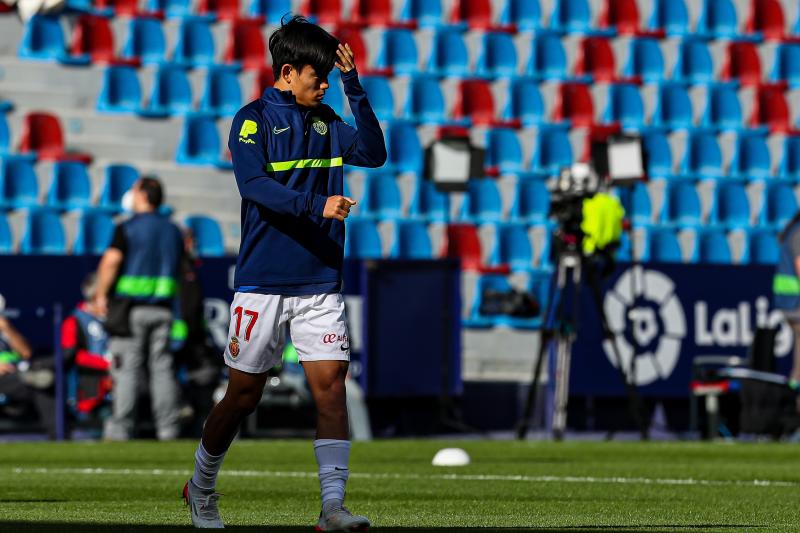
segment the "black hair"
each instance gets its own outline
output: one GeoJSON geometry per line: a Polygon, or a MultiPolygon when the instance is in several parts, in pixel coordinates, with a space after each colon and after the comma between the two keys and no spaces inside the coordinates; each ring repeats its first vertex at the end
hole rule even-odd
{"type": "Polygon", "coordinates": [[[336,51],[339,44],[338,39],[319,26],[310,22],[302,16],[296,15],[288,19],[284,17],[281,27],[271,34],[269,41],[269,48],[272,59],[273,74],[275,81],[279,79],[282,66],[288,64],[300,71],[307,65],[312,66],[319,77],[327,76],[334,67],[337,59],[336,51]]]}
{"type": "Polygon", "coordinates": [[[160,207],[163,201],[163,189],[159,180],[152,176],[145,176],[140,179],[139,184],[139,188],[145,192],[147,197],[148,202],[152,207],[156,208],[160,207]]]}

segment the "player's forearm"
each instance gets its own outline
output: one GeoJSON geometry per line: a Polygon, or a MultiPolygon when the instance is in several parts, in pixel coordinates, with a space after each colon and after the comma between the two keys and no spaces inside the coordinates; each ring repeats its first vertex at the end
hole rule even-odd
{"type": "Polygon", "coordinates": [[[358,79],[357,70],[352,70],[341,75],[344,87],[356,125],[357,131],[354,146],[346,158],[346,163],[369,167],[380,167],[386,162],[387,156],[383,133],[378,120],[369,102],[366,94],[358,79]]]}
{"type": "Polygon", "coordinates": [[[122,255],[120,251],[110,247],[103,256],[97,271],[97,287],[96,292],[97,296],[104,298],[108,297],[115,279],[119,270],[122,255]]]}
{"type": "Polygon", "coordinates": [[[293,216],[312,215],[322,216],[327,197],[310,192],[301,192],[293,190],[266,176],[262,176],[243,180],[236,179],[242,198],[252,201],[274,212],[293,216]]]}

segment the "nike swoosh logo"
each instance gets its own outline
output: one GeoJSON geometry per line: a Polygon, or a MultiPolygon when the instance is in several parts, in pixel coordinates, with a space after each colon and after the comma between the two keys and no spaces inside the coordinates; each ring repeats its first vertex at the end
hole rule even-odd
{"type": "Polygon", "coordinates": [[[273,133],[277,135],[278,134],[282,133],[290,129],[290,126],[284,127],[286,128],[278,129],[275,125],[273,128],[273,133]]]}
{"type": "Polygon", "coordinates": [[[350,349],[350,348],[349,344],[345,345],[341,345],[340,348],[341,351],[346,351],[350,349]]]}

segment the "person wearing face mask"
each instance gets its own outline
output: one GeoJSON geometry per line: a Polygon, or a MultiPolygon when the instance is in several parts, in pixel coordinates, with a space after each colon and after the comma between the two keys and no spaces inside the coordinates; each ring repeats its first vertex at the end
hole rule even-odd
{"type": "Polygon", "coordinates": [[[184,252],[181,230],[158,210],[164,200],[162,186],[156,178],[144,177],[136,181],[126,202],[134,215],[116,227],[112,241],[100,262],[94,303],[99,313],[107,316],[106,325],[110,337],[109,348],[112,357],[111,370],[113,385],[112,415],[106,422],[104,437],[108,440],[126,440],[134,436],[137,393],[145,364],[149,372],[149,387],[157,439],[170,440],[178,437],[180,428],[179,403],[179,387],[176,380],[173,356],[169,347],[174,305],[178,289],[180,266],[184,252]]]}

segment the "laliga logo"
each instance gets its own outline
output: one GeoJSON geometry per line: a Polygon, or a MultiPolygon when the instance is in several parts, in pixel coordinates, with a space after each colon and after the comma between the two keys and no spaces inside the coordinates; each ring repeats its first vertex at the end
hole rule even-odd
{"type": "MultiPolygon", "coordinates": [[[[682,305],[675,294],[673,282],[665,275],[657,271],[635,267],[626,271],[618,280],[613,289],[608,292],[604,301],[604,307],[610,328],[615,336],[623,367],[628,372],[634,350],[626,335],[626,328],[630,326],[630,332],[639,347],[635,367],[634,383],[638,386],[648,385],[659,379],[667,379],[673,372],[679,359],[682,339],[686,336],[686,321],[682,305]]],[[[617,363],[611,341],[606,340],[604,344],[605,354],[615,367],[617,363]]]]}

